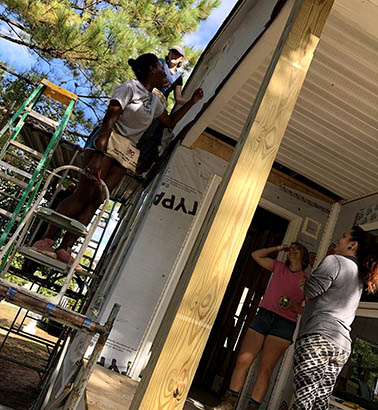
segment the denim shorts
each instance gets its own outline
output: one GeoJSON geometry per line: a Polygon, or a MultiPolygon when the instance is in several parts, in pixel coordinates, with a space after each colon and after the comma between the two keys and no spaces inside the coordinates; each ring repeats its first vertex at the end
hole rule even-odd
{"type": "Polygon", "coordinates": [[[296,327],[296,323],[273,312],[269,310],[260,307],[249,327],[250,328],[266,336],[270,335],[278,337],[292,342],[294,332],[296,327]]]}

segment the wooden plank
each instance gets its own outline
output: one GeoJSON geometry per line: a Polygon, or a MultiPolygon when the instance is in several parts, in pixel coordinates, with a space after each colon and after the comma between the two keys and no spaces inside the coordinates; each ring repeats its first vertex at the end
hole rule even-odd
{"type": "Polygon", "coordinates": [[[219,157],[228,162],[230,161],[234,150],[234,147],[228,144],[205,132],[199,136],[199,138],[192,144],[191,148],[199,148],[215,155],[219,157]]]}
{"type": "MultiPolygon", "coordinates": [[[[267,180],[276,186],[286,186],[312,196],[328,203],[334,203],[335,200],[311,187],[308,186],[304,183],[300,182],[278,170],[272,169],[267,180]]],[[[191,148],[200,148],[221,158],[228,162],[230,161],[234,150],[234,147],[205,132],[192,144],[191,148]]]]}
{"type": "Polygon", "coordinates": [[[77,101],[77,95],[63,88],[52,83],[46,79],[44,79],[40,82],[45,86],[44,94],[55,100],[59,101],[63,104],[68,105],[71,101],[72,100],[77,101]]]}
{"type": "Polygon", "coordinates": [[[202,240],[199,240],[183,273],[183,277],[169,308],[153,347],[151,358],[145,370],[130,409],[135,410],[182,409],[193,378],[218,310],[240,249],[256,208],[310,64],[322,30],[334,0],[298,0],[295,4],[255,103],[220,189],[218,196],[202,230],[202,240]]]}

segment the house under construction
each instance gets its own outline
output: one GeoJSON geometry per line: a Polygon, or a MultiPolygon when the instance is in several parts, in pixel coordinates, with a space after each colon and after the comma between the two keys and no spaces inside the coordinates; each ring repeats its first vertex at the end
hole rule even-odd
{"type": "MultiPolygon", "coordinates": [[[[58,215],[51,205],[62,189],[51,189],[51,185],[67,187],[76,180],[81,167],[80,148],[63,140],[64,127],[75,104],[75,95],[44,81],[4,127],[14,135],[1,150],[1,243],[2,270],[0,282],[1,305],[14,306],[14,316],[1,325],[0,359],[11,379],[0,388],[0,405],[7,409],[128,409],[193,409],[216,404],[229,382],[241,340],[255,314],[270,278],[249,256],[254,249],[298,241],[309,249],[312,268],[329,253],[340,234],[356,224],[378,236],[378,0],[240,0],[205,50],[185,86],[184,96],[201,86],[205,96],[173,129],[174,138],[157,163],[143,178],[127,175],[118,190],[110,195],[104,186],[105,202],[88,228],[58,215]],[[32,251],[29,245],[46,221],[82,236],[75,249],[81,270],[55,262],[32,251]],[[53,121],[37,111],[38,102],[48,96],[66,107],[62,118],[53,121]],[[30,404],[14,405],[19,396],[30,394],[30,383],[17,392],[11,386],[27,378],[20,367],[36,375],[30,404]],[[41,345],[44,355],[28,358],[25,342],[41,345]],[[111,224],[113,233],[103,246],[106,230],[111,224]],[[43,334],[27,331],[33,326],[47,330],[43,334]],[[104,371],[95,383],[91,372],[104,371]],[[51,326],[57,332],[51,338],[51,326]]],[[[363,294],[352,330],[354,351],[340,375],[330,402],[334,409],[378,409],[378,371],[372,364],[378,357],[378,297],[363,294]]],[[[261,409],[276,410],[289,408],[292,397],[292,369],[293,349],[291,345],[277,367],[261,409]]],[[[251,368],[237,408],[244,409],[257,373],[257,365],[251,368]]]]}

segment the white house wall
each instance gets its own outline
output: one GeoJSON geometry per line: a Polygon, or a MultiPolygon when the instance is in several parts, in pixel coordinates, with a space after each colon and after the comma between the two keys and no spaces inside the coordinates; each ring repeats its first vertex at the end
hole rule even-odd
{"type": "Polygon", "coordinates": [[[181,146],[172,157],[168,168],[156,193],[154,202],[144,218],[143,222],[137,232],[131,248],[123,262],[118,275],[118,281],[114,285],[102,317],[106,318],[114,303],[119,303],[122,307],[102,354],[108,367],[115,358],[120,372],[129,370],[134,360],[137,350],[147,326],[180,250],[194,216],[197,211],[203,194],[213,174],[222,175],[227,165],[225,161],[200,149],[192,150],[181,146]]]}
{"type": "Polygon", "coordinates": [[[346,230],[350,228],[354,225],[361,225],[378,221],[378,194],[367,198],[347,203],[342,205],[339,218],[337,223],[335,229],[333,240],[334,241],[346,230]]]}
{"type": "MultiPolygon", "coordinates": [[[[196,87],[201,86],[204,91],[204,98],[186,115],[185,120],[179,123],[174,130],[175,134],[179,133],[187,122],[195,118],[209,100],[211,101],[204,114],[198,118],[185,138],[184,145],[191,146],[198,137],[209,125],[221,109],[225,109],[229,112],[235,110],[235,106],[227,104],[236,90],[240,88],[253,71],[265,72],[294,2],[293,0],[288,1],[269,29],[269,35],[263,35],[255,45],[252,54],[247,55],[242,64],[238,64],[246,52],[264,31],[267,24],[270,20],[272,11],[277,2],[276,0],[257,0],[245,2],[240,10],[236,12],[223,30],[219,33],[217,38],[208,48],[184,88],[184,96],[189,97],[196,87]],[[220,85],[227,79],[226,83],[220,89],[220,85]]],[[[255,98],[251,97],[251,104],[255,98]]]]}

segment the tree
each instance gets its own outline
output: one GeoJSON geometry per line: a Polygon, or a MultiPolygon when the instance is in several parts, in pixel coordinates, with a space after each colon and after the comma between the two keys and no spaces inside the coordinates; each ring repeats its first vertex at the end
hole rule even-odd
{"type": "MultiPolygon", "coordinates": [[[[183,35],[196,31],[201,21],[206,19],[214,8],[219,5],[220,0],[6,0],[0,2],[0,19],[2,26],[8,28],[8,33],[0,32],[0,37],[9,42],[25,46],[36,58],[36,68],[31,76],[46,76],[52,81],[80,95],[81,100],[91,107],[94,113],[100,106],[103,110],[107,102],[104,97],[111,95],[116,85],[133,77],[131,70],[127,63],[129,58],[134,57],[144,52],[154,52],[160,56],[164,56],[169,47],[182,41],[183,35]]],[[[32,80],[29,73],[17,73],[15,69],[0,62],[0,69],[13,73],[23,81],[32,80]]],[[[191,68],[201,52],[186,48],[188,57],[186,68],[191,68]]]]}

